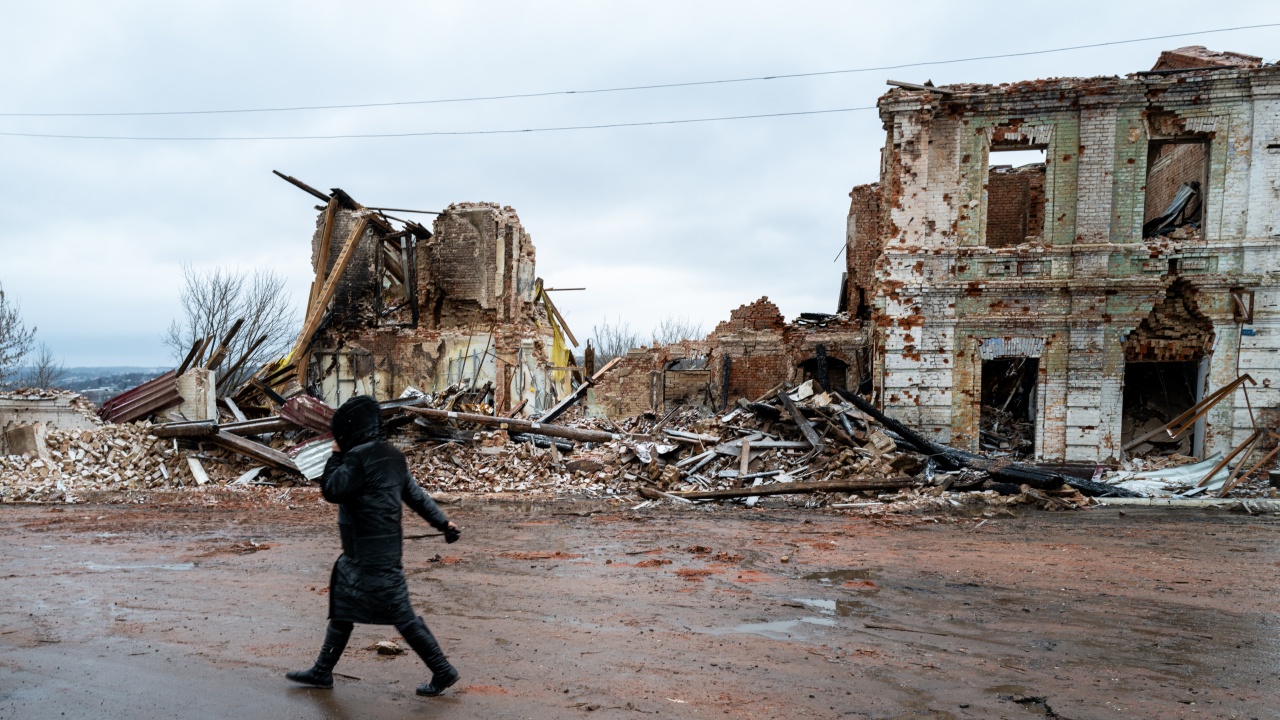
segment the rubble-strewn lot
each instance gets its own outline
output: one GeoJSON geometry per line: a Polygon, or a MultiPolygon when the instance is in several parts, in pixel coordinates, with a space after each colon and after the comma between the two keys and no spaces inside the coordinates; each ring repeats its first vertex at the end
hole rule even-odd
{"type": "Polygon", "coordinates": [[[1273,516],[1099,508],[1082,513],[1031,513],[981,522],[926,515],[866,519],[813,510],[643,509],[634,513],[597,503],[448,506],[464,529],[463,541],[450,546],[429,538],[405,543],[411,596],[464,675],[454,692],[433,701],[412,695],[425,673],[413,654],[383,655],[371,646],[397,637],[390,627],[360,626],[337,670],[362,679],[340,678],[333,692],[292,688],[281,673],[312,662],[323,629],[329,568],[339,549],[333,511],[309,489],[291,489],[294,510],[224,501],[211,507],[7,506],[0,513],[7,549],[0,562],[8,600],[0,610],[0,716],[19,718],[431,717],[470,718],[677,717],[790,718],[1273,718],[1280,646],[1276,635],[1278,526],[1273,516]]]}

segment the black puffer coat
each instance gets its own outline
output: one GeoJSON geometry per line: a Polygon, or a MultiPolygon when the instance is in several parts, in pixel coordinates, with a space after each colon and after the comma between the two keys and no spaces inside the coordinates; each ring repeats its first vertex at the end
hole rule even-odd
{"type": "Polygon", "coordinates": [[[415,616],[409,600],[406,580],[402,567],[402,503],[406,504],[438,530],[444,531],[448,523],[446,516],[410,475],[404,455],[384,440],[378,403],[365,395],[346,401],[332,419],[333,434],[341,450],[329,459],[320,482],[325,500],[339,504],[339,523],[343,552],[333,567],[330,585],[330,619],[359,623],[395,625],[411,621],[415,616]]]}

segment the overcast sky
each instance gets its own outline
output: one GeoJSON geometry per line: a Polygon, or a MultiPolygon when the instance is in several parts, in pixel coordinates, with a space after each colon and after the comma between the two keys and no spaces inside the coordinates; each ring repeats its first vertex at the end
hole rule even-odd
{"type": "MultiPolygon", "coordinates": [[[[697,124],[487,136],[275,141],[147,142],[0,137],[0,282],[44,341],[70,365],[161,365],[171,361],[159,338],[176,311],[182,261],[199,267],[272,268],[285,275],[300,307],[310,282],[309,242],[314,225],[313,199],[270,174],[276,168],[323,189],[340,186],[365,205],[437,209],[456,201],[494,201],[515,207],[538,248],[538,272],[550,286],[589,288],[555,298],[580,339],[605,318],[621,318],[644,332],[666,315],[688,316],[708,331],[733,308],[767,294],[790,319],[802,311],[835,311],[850,187],[875,180],[884,133],[874,111],[697,124]]],[[[9,2],[0,32],[0,112],[113,112],[245,108],[418,100],[732,78],[941,60],[1280,21],[1274,2],[1196,2],[958,3],[754,2],[268,2],[9,2]]],[[[1196,44],[1276,58],[1280,27],[1025,57],[808,78],[631,92],[363,109],[174,117],[0,118],[0,132],[189,136],[303,135],[526,128],[819,110],[874,105],[888,78],[920,82],[1006,82],[1040,77],[1114,75],[1150,68],[1161,49],[1196,44]]]]}

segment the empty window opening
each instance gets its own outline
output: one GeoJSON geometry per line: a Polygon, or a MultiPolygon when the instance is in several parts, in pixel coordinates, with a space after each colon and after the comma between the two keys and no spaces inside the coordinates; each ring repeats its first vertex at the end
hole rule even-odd
{"type": "Polygon", "coordinates": [[[1159,140],[1149,143],[1144,210],[1144,237],[1174,234],[1182,227],[1181,235],[1188,236],[1199,230],[1202,216],[1202,200],[1207,187],[1208,161],[1208,143],[1203,141],[1180,142],[1159,140]]]}
{"type": "MultiPolygon", "coordinates": [[[[825,356],[827,388],[832,391],[839,389],[848,389],[848,363],[838,358],[825,356]]],[[[817,386],[822,386],[821,368],[819,358],[815,357],[800,362],[798,366],[801,383],[812,379],[817,386]]]]}
{"type": "Polygon", "coordinates": [[[980,414],[981,439],[980,444],[983,450],[1005,453],[1017,458],[1028,458],[1034,455],[1037,411],[1037,384],[1040,361],[1036,358],[1016,357],[982,361],[982,392],[980,414]]]}
{"type": "MultiPolygon", "coordinates": [[[[1145,436],[1176,418],[1196,404],[1200,398],[1198,384],[1200,361],[1183,361],[1179,362],[1128,362],[1125,368],[1121,436],[1122,445],[1127,445],[1131,440],[1145,436]]],[[[1196,452],[1196,433],[1199,428],[1194,426],[1179,437],[1171,438],[1163,432],[1128,451],[1132,456],[1164,456],[1176,454],[1190,456],[1196,452]]]]}
{"type": "Polygon", "coordinates": [[[1031,241],[1038,241],[1043,237],[1045,210],[1046,151],[1042,149],[993,149],[990,153],[990,157],[986,187],[986,219],[985,242],[988,247],[1009,247],[1031,241]]]}
{"type": "Polygon", "coordinates": [[[705,356],[698,356],[669,361],[662,376],[661,401],[652,405],[656,408],[660,407],[665,412],[670,412],[680,407],[708,407],[711,402],[711,376],[709,358],[705,356]]]}
{"type": "Polygon", "coordinates": [[[399,325],[416,326],[418,317],[416,285],[415,248],[412,236],[407,233],[399,233],[391,236],[380,238],[377,243],[378,289],[378,321],[380,325],[389,326],[399,325]]]}

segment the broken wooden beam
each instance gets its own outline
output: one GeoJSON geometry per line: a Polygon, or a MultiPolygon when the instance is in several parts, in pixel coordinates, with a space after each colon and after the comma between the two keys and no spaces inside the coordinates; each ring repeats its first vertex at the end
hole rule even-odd
{"type": "Polygon", "coordinates": [[[200,438],[212,436],[220,430],[217,422],[213,420],[201,421],[178,422],[159,425],[151,428],[150,433],[159,438],[200,438]]]}
{"type": "Polygon", "coordinates": [[[1090,496],[1137,497],[1137,493],[1118,487],[1079,478],[1065,476],[1059,473],[1001,459],[995,459],[953,448],[928,440],[899,421],[889,417],[873,405],[855,393],[842,389],[836,389],[837,393],[883,426],[897,435],[913,450],[929,457],[947,469],[957,470],[965,468],[985,471],[995,480],[1020,485],[1025,484],[1040,490],[1051,490],[1066,484],[1090,496]]]}
{"type": "Polygon", "coordinates": [[[256,442],[251,441],[226,431],[220,431],[206,439],[208,441],[277,469],[296,473],[300,472],[292,459],[282,452],[256,442]]]}
{"type": "Polygon", "coordinates": [[[238,333],[245,322],[245,318],[238,318],[224,336],[222,340],[203,367],[208,370],[216,370],[221,364],[230,348],[230,344],[238,333]]]}
{"type": "Polygon", "coordinates": [[[602,443],[622,439],[622,435],[613,433],[572,428],[516,418],[508,418],[428,408],[408,407],[407,411],[435,420],[467,422],[511,431],[529,433],[580,441],[602,443]]]}
{"type": "Polygon", "coordinates": [[[552,422],[580,400],[592,386],[599,382],[603,375],[610,370],[622,359],[614,358],[595,374],[589,378],[571,393],[537,419],[539,423],[552,422]]]}
{"type": "Polygon", "coordinates": [[[282,173],[273,169],[273,173],[298,188],[312,195],[321,201],[328,202],[331,196],[325,194],[303,182],[291,176],[282,173]]]}
{"type": "Polygon", "coordinates": [[[778,393],[777,397],[791,416],[806,440],[813,447],[814,455],[821,454],[824,448],[823,441],[785,390],[778,393]]]}
{"type": "Polygon", "coordinates": [[[907,477],[895,478],[861,478],[841,480],[806,482],[776,483],[749,487],[702,491],[677,492],[669,493],[675,496],[692,500],[703,499],[726,499],[746,497],[823,492],[854,492],[868,490],[890,490],[921,485],[920,481],[907,477]]]}

